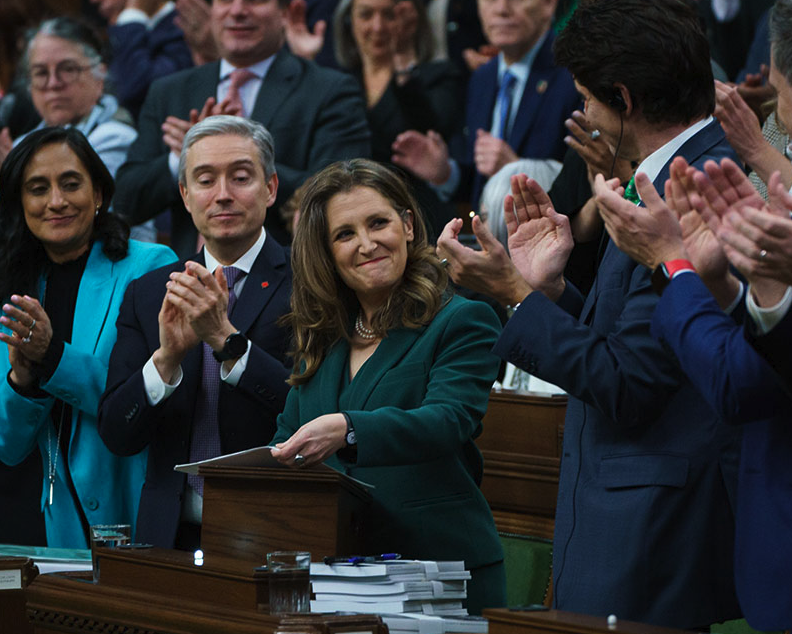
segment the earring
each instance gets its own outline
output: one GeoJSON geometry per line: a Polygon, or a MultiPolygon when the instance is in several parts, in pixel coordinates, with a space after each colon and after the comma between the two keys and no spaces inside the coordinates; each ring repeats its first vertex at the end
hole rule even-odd
{"type": "Polygon", "coordinates": [[[100,209],[100,205],[97,205],[95,211],[95,216],[98,216],[100,209]]]}

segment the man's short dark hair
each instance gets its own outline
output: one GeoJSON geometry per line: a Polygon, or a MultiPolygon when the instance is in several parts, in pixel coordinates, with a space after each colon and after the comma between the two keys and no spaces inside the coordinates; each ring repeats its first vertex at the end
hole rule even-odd
{"type": "Polygon", "coordinates": [[[685,124],[712,113],[716,104],[708,41],[695,12],[685,0],[597,0],[581,3],[553,45],[557,64],[568,68],[577,81],[602,103],[611,104],[616,93],[615,84],[623,84],[629,92],[633,103],[650,124],[685,124]]]}

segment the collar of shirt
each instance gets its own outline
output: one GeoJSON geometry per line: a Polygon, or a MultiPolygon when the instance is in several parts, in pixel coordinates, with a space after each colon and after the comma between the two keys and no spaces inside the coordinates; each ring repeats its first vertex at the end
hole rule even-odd
{"type": "MultiPolygon", "coordinates": [[[[508,70],[515,76],[516,80],[511,93],[511,103],[509,113],[509,120],[507,129],[511,130],[530,74],[533,63],[538,53],[548,36],[549,30],[539,40],[532,49],[528,51],[524,57],[511,65],[507,65],[502,52],[498,54],[498,86],[500,86],[504,73],[508,70]]],[[[492,131],[498,130],[498,122],[493,120],[493,126],[492,131]]],[[[496,113],[492,120],[498,119],[500,114],[496,113]]],[[[497,110],[497,102],[495,106],[497,110]]]]}
{"type": "Polygon", "coordinates": [[[712,122],[715,119],[711,115],[706,118],[694,123],[643,160],[638,167],[636,172],[641,172],[646,174],[652,182],[656,179],[662,169],[677,153],[684,143],[712,122]]]}
{"type": "MultiPolygon", "coordinates": [[[[260,236],[254,244],[243,255],[230,265],[242,270],[246,274],[239,279],[233,287],[238,298],[241,293],[248,274],[249,274],[256,259],[263,248],[266,238],[266,230],[262,228],[260,236]]],[[[204,254],[207,271],[214,272],[218,266],[223,266],[209,251],[204,245],[204,254]]]]}
{"type": "Polygon", "coordinates": [[[119,15],[116,21],[116,26],[137,22],[145,24],[148,30],[152,30],[166,15],[175,10],[175,5],[173,1],[169,0],[152,16],[150,17],[142,10],[131,8],[125,8],[119,15]]]}
{"type": "MultiPolygon", "coordinates": [[[[257,77],[250,80],[239,88],[240,96],[247,113],[252,113],[259,90],[266,75],[274,60],[274,55],[262,61],[245,68],[253,73],[257,77]]],[[[231,83],[230,75],[237,68],[224,59],[220,59],[220,80],[218,84],[216,97],[218,104],[227,96],[231,83]]]]}

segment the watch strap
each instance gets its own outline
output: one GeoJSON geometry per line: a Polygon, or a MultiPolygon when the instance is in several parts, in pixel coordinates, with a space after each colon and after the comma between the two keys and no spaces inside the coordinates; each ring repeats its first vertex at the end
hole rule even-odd
{"type": "Polygon", "coordinates": [[[651,278],[652,287],[657,294],[661,295],[670,281],[678,274],[685,271],[695,272],[695,267],[688,259],[675,259],[659,263],[653,272],[651,278]]]}

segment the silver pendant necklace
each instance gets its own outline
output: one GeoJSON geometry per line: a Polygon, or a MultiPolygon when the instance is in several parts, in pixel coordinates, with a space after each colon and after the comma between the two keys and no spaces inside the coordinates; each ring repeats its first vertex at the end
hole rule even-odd
{"type": "Polygon", "coordinates": [[[57,430],[57,436],[54,454],[51,445],[51,426],[47,425],[47,439],[48,461],[48,476],[49,488],[48,505],[52,506],[53,502],[54,485],[57,467],[58,456],[60,448],[62,434],[64,413],[65,413],[65,403],[61,409],[60,418],[57,430]]]}

